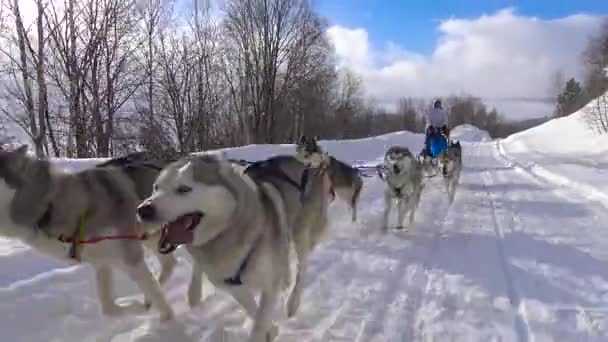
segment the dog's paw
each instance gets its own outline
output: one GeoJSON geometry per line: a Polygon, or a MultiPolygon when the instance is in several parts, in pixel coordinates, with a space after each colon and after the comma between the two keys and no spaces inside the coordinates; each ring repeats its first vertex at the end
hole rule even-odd
{"type": "Polygon", "coordinates": [[[151,303],[143,302],[143,303],[139,301],[134,300],[134,301],[129,302],[120,306],[121,311],[123,311],[123,313],[132,314],[141,314],[145,313],[150,309],[151,305],[151,303]]]}
{"type": "Polygon", "coordinates": [[[277,325],[276,324],[272,324],[272,326],[271,326],[266,334],[266,342],[272,342],[275,340],[279,333],[279,329],[277,325]]]}
{"type": "Polygon", "coordinates": [[[166,322],[174,320],[174,313],[172,309],[170,309],[168,310],[162,311],[159,317],[159,321],[162,322],[166,322]]]}
{"type": "Polygon", "coordinates": [[[102,307],[102,314],[108,317],[116,317],[122,315],[123,311],[120,306],[116,305],[107,305],[109,306],[102,307]]]}
{"type": "Polygon", "coordinates": [[[278,335],[279,331],[278,327],[274,324],[272,324],[272,325],[268,330],[264,331],[254,330],[251,335],[249,341],[250,342],[273,342],[276,338],[278,335]]]}
{"type": "Polygon", "coordinates": [[[125,303],[110,305],[102,309],[103,314],[110,317],[118,317],[126,315],[134,315],[146,313],[150,308],[149,304],[143,303],[139,301],[133,300],[125,303]]]}
{"type": "Polygon", "coordinates": [[[152,303],[150,299],[146,298],[145,297],[144,304],[144,308],[147,312],[148,311],[151,309],[152,305],[152,303]]]}

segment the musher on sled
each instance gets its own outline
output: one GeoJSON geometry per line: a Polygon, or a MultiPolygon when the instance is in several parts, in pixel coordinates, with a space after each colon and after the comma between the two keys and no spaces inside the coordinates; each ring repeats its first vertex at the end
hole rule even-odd
{"type": "Polygon", "coordinates": [[[446,141],[446,145],[449,145],[449,139],[448,118],[447,112],[443,109],[441,99],[436,99],[433,103],[433,108],[427,113],[426,118],[425,140],[423,149],[420,156],[426,156],[437,157],[432,155],[429,145],[430,137],[435,133],[439,133],[443,135],[446,141]]]}

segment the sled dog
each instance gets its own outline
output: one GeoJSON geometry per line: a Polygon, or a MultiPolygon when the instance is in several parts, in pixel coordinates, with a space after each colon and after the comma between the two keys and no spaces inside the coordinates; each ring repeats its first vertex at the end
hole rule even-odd
{"type": "Polygon", "coordinates": [[[304,163],[315,166],[321,163],[326,163],[328,167],[328,171],[332,186],[331,192],[333,197],[337,193],[338,197],[348,204],[351,209],[351,218],[354,223],[357,219],[357,206],[363,183],[362,177],[356,169],[337,159],[324,153],[316,137],[309,138],[303,135],[300,139],[296,147],[296,158],[304,163]]]}
{"type": "Polygon", "coordinates": [[[391,210],[395,201],[397,202],[398,220],[397,229],[403,229],[404,219],[409,214],[409,226],[413,223],[424,186],[422,166],[413,155],[408,148],[400,146],[391,146],[385,153],[384,161],[382,165],[384,175],[383,177],[387,186],[385,190],[384,199],[385,204],[382,225],[383,230],[389,230],[388,221],[391,210]]]}
{"type": "Polygon", "coordinates": [[[192,307],[201,301],[202,272],[217,287],[229,292],[241,305],[254,322],[249,341],[261,342],[272,341],[278,335],[278,328],[273,322],[273,314],[279,303],[280,293],[290,287],[290,246],[294,245],[298,263],[294,286],[287,303],[287,317],[293,317],[298,310],[307,267],[307,257],[327,232],[328,224],[327,212],[330,181],[324,169],[311,169],[292,156],[278,156],[254,163],[243,169],[220,154],[184,158],[166,167],[155,182],[153,194],[138,207],[138,218],[144,222],[164,224],[159,245],[160,253],[170,253],[183,244],[194,259],[193,273],[188,291],[188,302],[192,307]],[[253,299],[256,292],[261,293],[259,305],[253,299]]]}
{"type": "Polygon", "coordinates": [[[160,233],[151,231],[146,235],[147,230],[155,227],[138,224],[136,218],[136,206],[151,193],[153,183],[162,168],[162,163],[147,162],[142,154],[135,154],[110,160],[100,165],[78,172],[66,172],[51,165],[50,161],[29,156],[25,145],[12,151],[0,151],[0,235],[20,240],[43,254],[74,264],[84,262],[92,264],[95,270],[98,298],[103,314],[111,316],[146,312],[152,304],[161,312],[161,320],[172,319],[173,313],[160,287],[170,277],[177,260],[172,256],[155,253],[161,265],[161,270],[157,282],[144,260],[144,246],[155,252],[160,233]],[[141,289],[145,297],[145,303],[135,302],[119,306],[114,300],[112,289],[112,270],[116,268],[122,269],[141,289]],[[78,241],[118,235],[126,235],[133,239],[106,240],[82,245],[78,241]]]}
{"type": "Polygon", "coordinates": [[[453,202],[455,195],[456,189],[459,183],[460,175],[462,168],[462,152],[460,142],[458,141],[450,144],[446,152],[439,156],[439,165],[443,175],[444,182],[448,195],[449,203],[453,202]]]}

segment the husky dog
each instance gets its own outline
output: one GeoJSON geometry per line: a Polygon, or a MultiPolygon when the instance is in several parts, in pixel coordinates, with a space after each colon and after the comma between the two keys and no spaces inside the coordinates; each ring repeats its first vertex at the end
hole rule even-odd
{"type": "Polygon", "coordinates": [[[160,287],[170,276],[176,263],[176,258],[156,253],[161,266],[161,271],[157,282],[144,261],[144,243],[154,251],[160,235],[151,233],[143,244],[139,239],[107,240],[89,244],[79,244],[78,240],[96,239],[105,236],[126,235],[145,238],[146,228],[136,221],[136,208],[139,202],[151,192],[153,182],[162,167],[152,163],[146,164],[140,154],[111,160],[95,167],[78,172],[70,173],[52,167],[50,161],[27,156],[27,145],[12,151],[0,151],[0,235],[21,240],[39,252],[70,263],[89,262],[95,268],[98,297],[103,314],[113,316],[147,311],[152,303],[161,313],[161,321],[173,318],[173,310],[168,304],[160,287]],[[112,291],[112,268],[121,268],[139,287],[145,295],[145,303],[135,302],[125,305],[115,303],[112,291]],[[66,243],[65,237],[77,242],[66,243]]]}
{"type": "Polygon", "coordinates": [[[296,158],[301,161],[314,167],[320,164],[324,164],[328,166],[328,171],[332,186],[331,192],[333,197],[335,197],[335,193],[345,202],[350,206],[352,215],[352,221],[356,223],[357,217],[357,204],[363,185],[363,181],[360,174],[356,169],[337,159],[324,153],[316,138],[317,137],[309,138],[303,135],[300,139],[296,147],[296,158]]]}
{"type": "Polygon", "coordinates": [[[458,184],[462,167],[462,152],[460,142],[458,141],[450,144],[446,152],[439,156],[439,165],[442,172],[447,193],[448,193],[449,203],[453,202],[455,196],[456,188],[458,184]]]}
{"type": "Polygon", "coordinates": [[[273,322],[272,317],[279,302],[280,292],[288,288],[290,280],[290,247],[293,242],[298,262],[296,281],[288,300],[288,317],[295,315],[298,309],[307,266],[307,257],[327,232],[328,221],[327,212],[330,181],[323,169],[313,170],[291,156],[279,156],[251,164],[245,169],[219,155],[206,155],[182,159],[168,166],[155,182],[153,194],[137,208],[140,221],[152,223],[166,223],[162,230],[159,248],[160,253],[170,253],[183,243],[194,259],[193,273],[188,291],[188,305],[193,306],[201,301],[202,273],[217,287],[225,290],[237,300],[254,321],[249,341],[261,342],[272,341],[278,335],[278,328],[273,322]],[[254,294],[259,291],[261,295],[259,305],[254,301],[254,294]]]}
{"type": "Polygon", "coordinates": [[[413,223],[423,188],[424,188],[423,179],[422,167],[413,155],[408,148],[400,146],[392,146],[386,151],[383,166],[385,174],[384,178],[387,184],[384,197],[385,201],[385,206],[382,227],[384,230],[388,230],[388,218],[393,205],[394,200],[397,200],[398,208],[398,222],[397,229],[403,229],[403,225],[406,214],[409,214],[409,225],[413,223]]]}

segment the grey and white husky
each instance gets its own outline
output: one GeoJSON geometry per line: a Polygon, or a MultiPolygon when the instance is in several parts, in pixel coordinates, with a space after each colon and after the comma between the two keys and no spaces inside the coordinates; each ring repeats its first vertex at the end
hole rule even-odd
{"type": "Polygon", "coordinates": [[[338,195],[351,209],[351,218],[354,223],[357,219],[357,212],[358,202],[363,185],[363,181],[361,176],[357,170],[351,166],[335,158],[324,153],[316,137],[309,138],[303,135],[296,146],[296,158],[301,161],[310,165],[315,166],[323,164],[327,166],[329,175],[332,185],[332,196],[338,195]]]}
{"type": "Polygon", "coordinates": [[[167,167],[155,182],[154,193],[138,207],[138,217],[144,222],[165,224],[159,244],[160,253],[171,253],[180,245],[185,245],[194,260],[192,277],[188,292],[189,305],[194,306],[201,300],[202,272],[217,287],[230,293],[242,306],[254,322],[249,341],[262,342],[272,341],[278,335],[278,328],[273,322],[273,316],[279,302],[281,292],[289,288],[290,278],[290,251],[294,246],[298,262],[295,284],[287,302],[287,316],[294,316],[299,308],[307,267],[307,257],[327,232],[328,226],[327,212],[330,181],[325,171],[321,169],[313,170],[291,156],[279,156],[251,164],[245,169],[218,154],[184,158],[167,167]],[[261,293],[259,305],[254,300],[255,293],[261,293]]]}
{"type": "Polygon", "coordinates": [[[167,302],[159,284],[163,284],[170,276],[177,260],[172,256],[155,253],[161,265],[161,271],[157,282],[144,260],[144,244],[154,252],[159,236],[153,232],[147,235],[148,239],[142,242],[138,237],[145,238],[146,228],[136,221],[136,208],[140,201],[151,193],[152,185],[162,166],[148,161],[144,161],[140,154],[114,159],[92,168],[73,173],[54,168],[48,160],[34,158],[27,155],[27,145],[12,151],[0,151],[0,235],[20,240],[39,252],[71,264],[77,264],[81,262],[91,263],[95,269],[98,298],[103,314],[114,316],[129,313],[140,313],[148,310],[152,303],[161,313],[161,320],[170,320],[173,316],[172,309],[167,302]],[[115,303],[112,291],[112,271],[115,267],[123,270],[138,286],[145,295],[145,303],[135,302],[123,305],[115,303]],[[116,240],[106,240],[84,245],[78,242],[82,239],[86,240],[115,235],[127,235],[134,239],[116,240]]]}
{"type": "Polygon", "coordinates": [[[439,156],[439,166],[442,172],[444,182],[448,195],[449,203],[452,203],[455,197],[456,190],[459,183],[462,166],[462,151],[460,143],[457,141],[450,144],[446,152],[439,156]]]}
{"type": "Polygon", "coordinates": [[[397,202],[398,218],[397,229],[402,229],[406,215],[409,215],[409,225],[413,224],[424,186],[422,166],[407,147],[397,146],[392,146],[386,151],[382,167],[384,175],[383,177],[387,185],[384,196],[385,205],[382,226],[383,230],[389,230],[388,221],[394,202],[397,202]]]}

